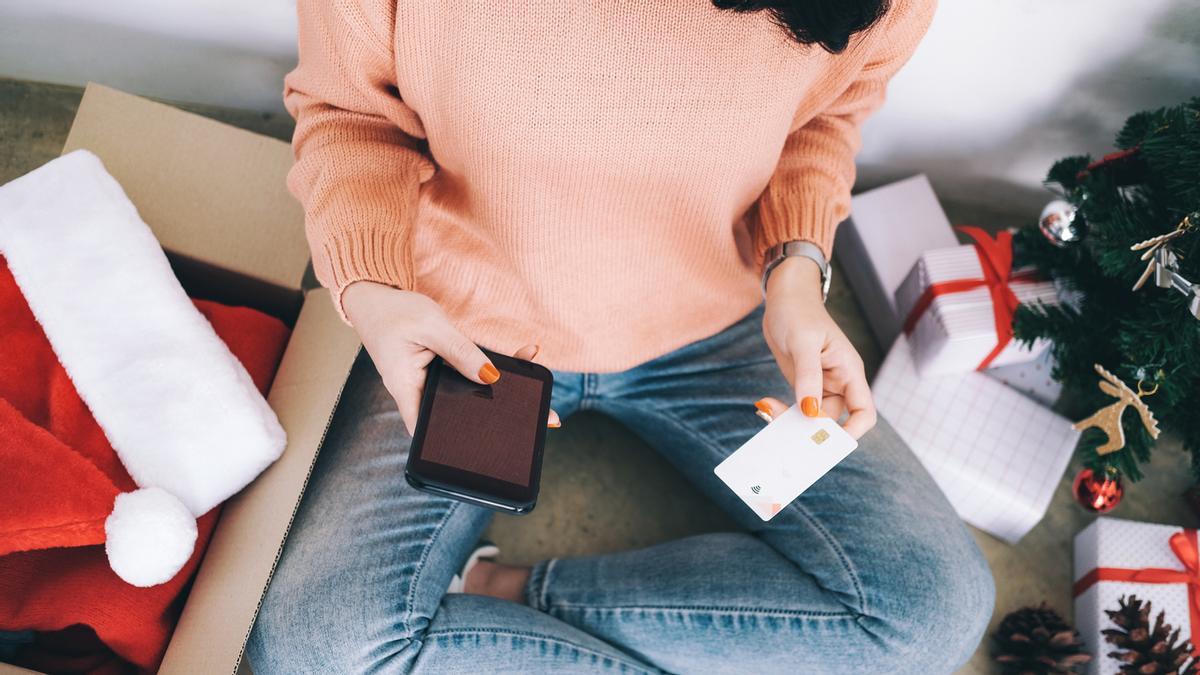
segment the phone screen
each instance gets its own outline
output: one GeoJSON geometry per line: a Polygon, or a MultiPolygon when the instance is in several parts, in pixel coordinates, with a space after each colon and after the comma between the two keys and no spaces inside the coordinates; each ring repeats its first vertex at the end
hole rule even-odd
{"type": "Polygon", "coordinates": [[[423,461],[524,487],[530,487],[536,450],[542,401],[547,384],[544,380],[503,369],[500,379],[491,386],[471,382],[449,366],[442,366],[426,421],[421,453],[423,461]]]}

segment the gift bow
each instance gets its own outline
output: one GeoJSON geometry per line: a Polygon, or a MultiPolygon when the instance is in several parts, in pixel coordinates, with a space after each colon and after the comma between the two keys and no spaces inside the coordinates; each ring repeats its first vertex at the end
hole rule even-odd
{"type": "Polygon", "coordinates": [[[1093,585],[1101,581],[1116,581],[1155,584],[1172,584],[1181,583],[1187,585],[1190,626],[1190,638],[1193,654],[1200,654],[1200,548],[1197,543],[1197,531],[1192,529],[1185,529],[1170,536],[1169,545],[1184,569],[1153,568],[1133,569],[1097,567],[1091,570],[1074,584],[1073,593],[1076,598],[1093,585]]]}
{"type": "Polygon", "coordinates": [[[926,312],[936,297],[973,290],[980,287],[986,287],[991,295],[996,331],[998,339],[997,344],[975,369],[985,370],[1013,339],[1012,321],[1020,302],[1009,285],[1012,281],[1035,280],[1034,272],[1013,273],[1012,233],[1008,231],[1000,231],[994,240],[980,228],[971,226],[957,226],[958,230],[972,238],[983,274],[982,279],[961,279],[932,284],[924,290],[907,317],[903,329],[906,335],[911,334],[921,316],[926,312]]]}

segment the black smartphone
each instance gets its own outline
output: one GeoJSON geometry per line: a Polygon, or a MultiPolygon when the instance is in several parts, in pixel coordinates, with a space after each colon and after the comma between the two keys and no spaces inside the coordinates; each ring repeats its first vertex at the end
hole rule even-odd
{"type": "Polygon", "coordinates": [[[429,365],[416,427],[405,472],[406,481],[418,489],[511,513],[529,513],[536,503],[553,381],[552,372],[539,364],[483,350],[502,375],[493,385],[478,384],[464,377],[440,357],[436,357],[429,365]]]}

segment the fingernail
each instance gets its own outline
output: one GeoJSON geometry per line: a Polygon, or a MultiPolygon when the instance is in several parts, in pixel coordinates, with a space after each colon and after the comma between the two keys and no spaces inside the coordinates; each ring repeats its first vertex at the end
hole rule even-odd
{"type": "Polygon", "coordinates": [[[489,385],[494,383],[500,379],[500,373],[492,363],[487,363],[480,368],[478,375],[480,380],[489,385]]]}
{"type": "Polygon", "coordinates": [[[540,352],[540,345],[535,344],[534,349],[528,360],[533,360],[540,352]]]}
{"type": "Polygon", "coordinates": [[[801,402],[801,411],[808,417],[818,417],[821,413],[817,399],[812,396],[805,396],[801,402]]]}
{"type": "Polygon", "coordinates": [[[554,422],[548,422],[547,427],[548,425],[548,428],[556,429],[561,427],[562,426],[561,422],[557,421],[552,421],[554,422]]]}
{"type": "Polygon", "coordinates": [[[765,399],[761,399],[755,402],[756,414],[758,416],[768,423],[772,421],[773,419],[771,408],[766,402],[765,399]]]}

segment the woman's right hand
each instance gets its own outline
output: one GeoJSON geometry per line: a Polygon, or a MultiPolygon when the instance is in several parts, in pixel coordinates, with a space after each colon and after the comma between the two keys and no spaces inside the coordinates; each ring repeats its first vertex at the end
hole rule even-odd
{"type": "MultiPolygon", "coordinates": [[[[394,399],[410,436],[415,429],[427,368],[435,355],[440,356],[465,377],[480,384],[493,384],[501,374],[479,348],[453,325],[437,303],[425,295],[367,281],[357,281],[345,288],[342,297],[343,308],[371,357],[387,389],[394,399]]],[[[537,345],[529,345],[515,352],[514,357],[530,360],[537,356],[537,345]]],[[[551,410],[548,427],[560,426],[557,414],[551,410]]]]}

